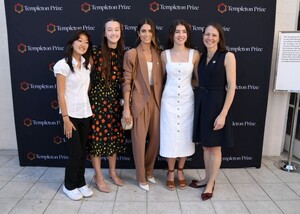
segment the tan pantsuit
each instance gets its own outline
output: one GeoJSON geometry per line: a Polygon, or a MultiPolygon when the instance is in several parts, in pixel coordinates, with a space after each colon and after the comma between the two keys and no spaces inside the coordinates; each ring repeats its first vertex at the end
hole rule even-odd
{"type": "Polygon", "coordinates": [[[134,123],[131,133],[133,153],[135,163],[137,179],[140,183],[146,183],[146,176],[152,176],[155,161],[158,154],[160,137],[159,133],[160,129],[159,125],[160,115],[160,103],[162,91],[162,85],[163,75],[159,53],[152,48],[153,72],[153,79],[154,85],[150,86],[146,59],[143,53],[141,46],[139,46],[135,49],[131,49],[125,53],[123,66],[124,70],[124,75],[123,92],[131,91],[131,83],[134,77],[134,85],[132,93],[131,112],[134,123]],[[135,61],[138,55],[138,64],[135,75],[133,76],[135,61]],[[146,147],[146,139],[148,133],[149,139],[149,143],[146,147]]]}
{"type": "Polygon", "coordinates": [[[137,118],[134,119],[134,124],[133,128],[131,132],[132,141],[132,145],[136,169],[137,180],[140,182],[145,182],[145,178],[148,174],[148,176],[152,176],[155,162],[159,150],[160,130],[159,125],[160,115],[160,111],[154,99],[153,88],[151,93],[150,98],[145,107],[142,111],[137,118]],[[145,140],[146,142],[147,133],[149,137],[149,141],[146,146],[145,140]],[[147,147],[146,153],[145,151],[145,147],[147,147]]]}

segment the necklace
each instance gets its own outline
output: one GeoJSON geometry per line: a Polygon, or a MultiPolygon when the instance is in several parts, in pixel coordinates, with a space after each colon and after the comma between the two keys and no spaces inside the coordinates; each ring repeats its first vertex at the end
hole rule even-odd
{"type": "Polygon", "coordinates": [[[214,55],[209,56],[207,53],[207,59],[211,59],[213,56],[214,55]]]}

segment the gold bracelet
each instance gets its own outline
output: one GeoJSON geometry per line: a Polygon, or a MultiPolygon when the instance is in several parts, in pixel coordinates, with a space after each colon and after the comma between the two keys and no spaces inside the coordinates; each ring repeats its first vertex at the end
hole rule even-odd
{"type": "Polygon", "coordinates": [[[67,117],[69,115],[62,115],[62,117],[67,117]]]}

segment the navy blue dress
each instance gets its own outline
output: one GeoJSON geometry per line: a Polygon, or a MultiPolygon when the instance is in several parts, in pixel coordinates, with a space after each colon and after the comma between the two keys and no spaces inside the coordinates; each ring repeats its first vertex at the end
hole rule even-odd
{"type": "Polygon", "coordinates": [[[228,147],[232,147],[234,144],[234,140],[232,122],[232,118],[230,110],[227,115],[224,127],[222,129],[215,131],[213,129],[215,120],[220,113],[223,107],[225,101],[226,95],[226,87],[227,83],[226,76],[226,72],[224,64],[225,56],[227,52],[223,52],[217,51],[207,65],[206,64],[207,53],[203,53],[201,56],[199,65],[198,70],[199,82],[199,86],[194,90],[195,98],[194,124],[193,127],[193,142],[199,143],[205,147],[213,147],[217,146],[228,147]]]}

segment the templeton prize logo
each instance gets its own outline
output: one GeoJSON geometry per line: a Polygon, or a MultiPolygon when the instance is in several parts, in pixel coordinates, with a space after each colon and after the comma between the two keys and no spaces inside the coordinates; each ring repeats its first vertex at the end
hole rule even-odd
{"type": "Polygon", "coordinates": [[[58,102],[59,101],[55,100],[51,102],[51,107],[54,109],[58,109],[59,107],[58,102]]]}
{"type": "Polygon", "coordinates": [[[61,143],[62,143],[62,138],[58,136],[55,136],[53,139],[53,143],[57,144],[57,145],[61,143]]]}
{"type": "Polygon", "coordinates": [[[70,25],[63,26],[52,23],[50,23],[46,26],[47,32],[48,32],[52,34],[52,33],[57,32],[64,32],[62,31],[66,32],[80,30],[94,31],[95,30],[95,26],[87,25],[78,26],[70,25]]]}
{"type": "Polygon", "coordinates": [[[158,3],[154,1],[155,2],[150,3],[150,11],[155,12],[159,10],[159,4],[158,3]]]}
{"type": "Polygon", "coordinates": [[[22,43],[18,45],[18,51],[21,53],[23,53],[27,51],[27,46],[24,44],[22,43]]]}
{"type": "Polygon", "coordinates": [[[30,89],[35,90],[56,90],[56,84],[51,84],[53,85],[47,84],[38,84],[28,83],[25,81],[24,81],[20,83],[20,86],[21,90],[26,91],[30,89]]]}
{"type": "MultiPolygon", "coordinates": [[[[26,45],[22,43],[20,43],[17,47],[19,52],[23,54],[23,53],[28,52],[34,52],[39,53],[37,52],[54,51],[64,51],[64,47],[62,46],[54,45],[50,46],[38,45],[33,46],[29,44],[26,45]]],[[[56,25],[56,29],[57,31],[57,27],[56,25]]]]}
{"type": "Polygon", "coordinates": [[[222,3],[218,5],[218,12],[223,13],[227,11],[227,5],[223,3],[222,3]]]}
{"type": "Polygon", "coordinates": [[[91,5],[86,2],[81,5],[81,10],[86,13],[90,11],[91,9],[91,5]]]}
{"type": "Polygon", "coordinates": [[[28,83],[24,81],[20,83],[20,86],[21,90],[26,91],[29,89],[29,83],[28,83]]]}
{"type": "Polygon", "coordinates": [[[24,10],[24,6],[22,4],[18,3],[15,5],[14,4],[14,9],[16,13],[22,13],[24,10]]]}
{"type": "Polygon", "coordinates": [[[27,158],[32,161],[33,160],[37,157],[36,156],[34,153],[30,152],[28,153],[27,154],[27,158]]]}
{"type": "Polygon", "coordinates": [[[28,118],[26,118],[23,120],[23,124],[28,127],[30,127],[32,124],[32,120],[28,118]]]}
{"type": "Polygon", "coordinates": [[[242,6],[238,6],[226,5],[225,3],[221,3],[219,4],[218,5],[218,12],[222,13],[222,14],[226,12],[226,13],[228,12],[245,13],[265,13],[267,10],[268,9],[260,6],[247,7],[240,5],[242,6]]]}
{"type": "Polygon", "coordinates": [[[53,23],[49,23],[47,26],[47,32],[54,33],[56,31],[56,27],[53,23]]]}
{"type": "Polygon", "coordinates": [[[63,7],[62,6],[54,5],[49,5],[45,6],[37,5],[36,6],[30,5],[24,5],[20,3],[18,3],[14,5],[14,11],[19,14],[23,12],[35,12],[33,13],[40,12],[45,12],[54,11],[61,12],[63,11],[63,7]]]}

